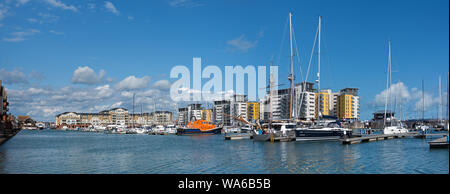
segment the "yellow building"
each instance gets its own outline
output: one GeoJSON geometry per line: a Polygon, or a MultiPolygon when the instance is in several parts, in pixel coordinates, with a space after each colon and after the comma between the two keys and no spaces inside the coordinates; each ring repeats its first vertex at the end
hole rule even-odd
{"type": "MultiPolygon", "coordinates": [[[[330,114],[330,102],[331,90],[322,90],[324,91],[320,92],[320,108],[321,116],[329,116],[330,114]]],[[[315,118],[317,119],[319,115],[318,114],[318,107],[319,99],[318,101],[319,94],[317,93],[315,93],[315,118]]]]}
{"type": "Polygon", "coordinates": [[[318,97],[320,96],[320,108],[321,116],[327,116],[336,117],[340,119],[359,119],[359,105],[358,88],[345,88],[336,93],[332,93],[331,90],[322,90],[319,95],[318,93],[315,93],[315,110],[314,114],[316,119],[319,117],[318,113],[319,109],[318,102],[318,97]]]}
{"type": "Polygon", "coordinates": [[[202,114],[202,119],[209,122],[212,122],[213,119],[212,118],[213,114],[212,109],[203,109],[205,110],[201,110],[202,114]]]}
{"type": "Polygon", "coordinates": [[[258,102],[248,102],[247,105],[247,119],[250,121],[255,120],[259,120],[260,118],[260,103],[258,102]]]}
{"type": "Polygon", "coordinates": [[[337,97],[336,111],[338,119],[358,119],[359,117],[359,98],[357,94],[358,90],[357,88],[346,88],[341,90],[339,95],[337,97]]]}
{"type": "Polygon", "coordinates": [[[337,115],[338,113],[337,117],[341,119],[349,119],[353,118],[352,115],[352,103],[351,103],[353,95],[345,94],[338,96],[337,115]]]}

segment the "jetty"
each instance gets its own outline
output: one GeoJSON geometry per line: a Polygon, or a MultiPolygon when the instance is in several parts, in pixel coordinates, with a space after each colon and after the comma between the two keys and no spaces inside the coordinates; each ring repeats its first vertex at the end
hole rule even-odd
{"type": "Polygon", "coordinates": [[[237,140],[248,139],[252,139],[252,134],[248,133],[242,133],[240,134],[227,134],[224,136],[225,140],[237,140]]]}
{"type": "Polygon", "coordinates": [[[428,142],[430,146],[430,148],[448,148],[449,146],[449,136],[447,135],[448,136],[444,137],[428,142]]]}
{"type": "Polygon", "coordinates": [[[343,144],[354,144],[366,142],[371,142],[383,140],[394,139],[402,138],[407,137],[413,137],[432,136],[448,136],[448,133],[436,133],[424,134],[420,134],[416,132],[411,132],[407,133],[389,134],[383,134],[369,135],[365,136],[357,137],[344,138],[340,140],[343,144]]]}

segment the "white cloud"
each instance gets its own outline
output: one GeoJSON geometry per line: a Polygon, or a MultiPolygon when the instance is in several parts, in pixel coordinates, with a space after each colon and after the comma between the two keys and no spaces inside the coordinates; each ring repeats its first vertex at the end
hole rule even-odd
{"type": "Polygon", "coordinates": [[[105,1],[105,8],[112,13],[113,13],[117,15],[121,14],[119,12],[114,5],[114,4],[108,1],[105,1]]]}
{"type": "Polygon", "coordinates": [[[1,2],[0,5],[0,21],[7,15],[9,8],[10,7],[3,5],[1,2]]]}
{"type": "Polygon", "coordinates": [[[104,70],[100,70],[99,74],[97,75],[94,71],[94,70],[87,66],[82,66],[84,67],[79,66],[74,72],[72,78],[72,83],[88,84],[89,85],[101,83],[101,82],[103,78],[106,73],[104,70]]]}
{"type": "Polygon", "coordinates": [[[49,94],[53,93],[49,90],[48,90],[41,88],[36,88],[30,87],[32,88],[28,88],[27,92],[31,95],[38,95],[49,94]]]}
{"type": "Polygon", "coordinates": [[[38,23],[39,21],[37,19],[33,18],[28,18],[27,21],[31,23],[38,23]]]}
{"type": "Polygon", "coordinates": [[[1,79],[4,83],[11,84],[24,84],[28,83],[28,81],[26,75],[22,71],[16,70],[11,71],[7,71],[4,69],[0,69],[0,81],[1,79]]]}
{"type": "Polygon", "coordinates": [[[132,16],[128,16],[129,21],[130,20],[134,20],[134,17],[132,16]]]}
{"type": "MultiPolygon", "coordinates": [[[[391,85],[391,100],[388,96],[388,103],[392,102],[392,105],[388,104],[388,108],[395,105],[395,103],[400,104],[404,104],[408,107],[410,107],[410,111],[417,111],[421,112],[423,110],[426,112],[435,110],[435,108],[439,105],[440,101],[439,96],[435,96],[426,91],[419,90],[416,88],[408,89],[408,87],[401,82],[391,85]]],[[[380,93],[375,96],[373,102],[375,106],[385,106],[387,90],[385,89],[380,93]]],[[[444,99],[446,99],[447,94],[443,93],[444,99]]]]}
{"type": "Polygon", "coordinates": [[[63,32],[59,32],[52,30],[49,31],[49,32],[56,35],[64,35],[64,33],[63,32]]]}
{"type": "Polygon", "coordinates": [[[227,45],[229,45],[231,46],[233,50],[238,50],[244,53],[247,52],[248,52],[249,49],[254,47],[257,45],[258,41],[251,42],[246,39],[245,36],[246,35],[241,35],[241,36],[235,39],[227,41],[227,45]]]}
{"type": "Polygon", "coordinates": [[[16,37],[12,38],[3,38],[4,41],[9,42],[20,42],[26,40],[25,38],[19,37],[16,37]]]}
{"type": "Polygon", "coordinates": [[[39,12],[38,15],[40,17],[39,22],[40,24],[47,23],[51,23],[56,22],[59,18],[60,17],[52,14],[39,12]]]}
{"type": "Polygon", "coordinates": [[[21,6],[26,4],[30,1],[28,0],[15,0],[17,1],[16,6],[21,6]]]}
{"type": "Polygon", "coordinates": [[[134,76],[129,76],[117,84],[116,83],[116,88],[120,90],[130,90],[146,88],[148,85],[150,81],[150,77],[146,76],[145,76],[141,78],[137,78],[134,76]]]}
{"type": "Polygon", "coordinates": [[[103,86],[98,86],[95,90],[98,92],[97,95],[98,98],[107,98],[112,96],[114,92],[114,91],[109,85],[105,85],[103,86]]]}
{"type": "Polygon", "coordinates": [[[169,0],[169,2],[168,2],[170,6],[175,7],[180,7],[191,8],[196,7],[203,6],[203,4],[198,2],[199,1],[187,0],[169,0]]]}
{"type": "MultiPolygon", "coordinates": [[[[391,84],[390,91],[390,95],[391,99],[397,99],[397,101],[406,102],[408,102],[412,97],[410,92],[406,86],[401,82],[400,82],[392,85],[391,84]]],[[[375,104],[379,106],[384,105],[386,101],[386,96],[388,93],[389,89],[386,89],[381,92],[381,93],[376,95],[375,98],[375,104]]],[[[388,104],[389,102],[389,95],[388,97],[388,104]]]]}
{"type": "Polygon", "coordinates": [[[20,31],[9,33],[13,36],[10,38],[3,38],[4,41],[11,42],[18,42],[26,40],[26,37],[32,36],[36,34],[40,33],[40,31],[36,29],[29,29],[25,31],[20,31]]]}
{"type": "Polygon", "coordinates": [[[72,5],[67,5],[61,2],[62,1],[54,0],[44,0],[45,2],[54,7],[59,8],[65,10],[71,10],[75,12],[77,12],[78,11],[76,7],[72,5]]]}
{"type": "Polygon", "coordinates": [[[116,108],[121,106],[122,104],[122,102],[118,102],[114,103],[112,106],[111,104],[111,108],[116,108]]]}
{"type": "Polygon", "coordinates": [[[164,90],[169,90],[171,86],[171,84],[169,80],[160,80],[158,81],[153,84],[153,88],[164,90]]]}

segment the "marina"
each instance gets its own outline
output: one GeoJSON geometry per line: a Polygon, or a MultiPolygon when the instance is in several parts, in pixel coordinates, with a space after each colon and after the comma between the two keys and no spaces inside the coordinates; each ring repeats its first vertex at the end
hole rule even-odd
{"type": "MultiPolygon", "coordinates": [[[[448,25],[448,1],[431,2],[416,0],[412,3],[396,2],[311,1],[253,2],[222,2],[195,0],[140,1],[131,3],[111,1],[83,2],[63,0],[17,1],[0,1],[0,27],[2,35],[0,54],[0,174],[444,174],[449,175],[449,122],[448,25]]],[[[184,179],[183,190],[188,186],[188,178],[175,176],[184,179]]],[[[348,179],[341,179],[347,182],[342,187],[353,185],[348,179]]],[[[207,180],[190,180],[196,182],[206,184],[207,180]]]]}

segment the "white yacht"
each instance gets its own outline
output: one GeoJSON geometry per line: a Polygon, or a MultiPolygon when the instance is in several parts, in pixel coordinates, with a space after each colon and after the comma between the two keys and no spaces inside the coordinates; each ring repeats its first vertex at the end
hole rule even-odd
{"type": "Polygon", "coordinates": [[[166,132],[169,134],[176,134],[177,130],[176,131],[176,126],[174,125],[167,125],[165,129],[165,133],[166,132]]]}
{"type": "Polygon", "coordinates": [[[224,128],[224,133],[240,133],[241,131],[242,130],[238,127],[226,127],[228,128],[224,128]]]}
{"type": "Polygon", "coordinates": [[[156,127],[152,128],[152,131],[156,133],[160,133],[165,131],[165,127],[162,125],[157,125],[156,127]]]}
{"type": "Polygon", "coordinates": [[[325,125],[323,124],[316,124],[310,127],[304,128],[297,128],[295,132],[296,132],[296,141],[308,141],[329,140],[337,140],[344,137],[347,137],[352,135],[352,130],[347,128],[342,127],[340,123],[338,122],[331,122],[325,125]]]}
{"type": "Polygon", "coordinates": [[[135,132],[138,134],[146,134],[148,132],[145,128],[141,127],[137,128],[135,128],[135,132]]]}
{"type": "Polygon", "coordinates": [[[407,128],[406,128],[402,122],[393,117],[392,117],[388,119],[387,118],[386,125],[383,130],[383,134],[392,134],[407,133],[409,132],[407,128]]]}

